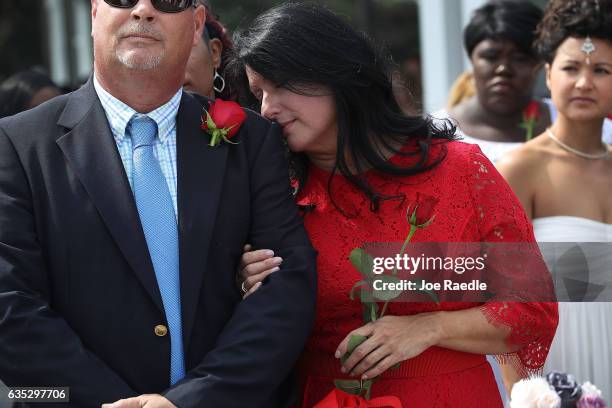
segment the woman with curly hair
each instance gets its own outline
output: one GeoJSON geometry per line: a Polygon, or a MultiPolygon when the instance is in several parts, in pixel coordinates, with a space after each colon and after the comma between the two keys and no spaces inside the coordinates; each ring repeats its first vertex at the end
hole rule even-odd
{"type": "MultiPolygon", "coordinates": [[[[612,0],[552,0],[538,29],[536,49],[546,62],[546,80],[558,113],[554,123],[539,136],[514,151],[498,163],[499,170],[512,187],[533,223],[536,240],[543,242],[612,242],[612,149],[602,142],[602,124],[612,109],[612,0]]],[[[612,303],[602,302],[594,303],[560,303],[560,323],[545,369],[555,369],[571,373],[580,381],[590,381],[602,388],[608,401],[611,397],[612,371],[610,364],[612,353],[612,327],[609,323],[612,315],[612,303]]],[[[595,259],[589,258],[587,267],[592,276],[597,268],[595,259]]],[[[609,263],[600,270],[609,276],[609,263]]]]}

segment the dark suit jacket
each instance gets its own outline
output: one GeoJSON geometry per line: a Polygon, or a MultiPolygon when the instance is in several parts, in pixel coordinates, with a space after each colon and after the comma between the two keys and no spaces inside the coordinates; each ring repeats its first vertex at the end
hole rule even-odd
{"type": "Polygon", "coordinates": [[[184,342],[187,378],[169,389],[169,336],[157,337],[153,327],[167,324],[161,298],[130,186],[102,107],[90,80],[83,88],[27,112],[0,121],[0,379],[10,386],[69,386],[72,406],[91,406],[145,393],[162,393],[179,407],[279,407],[287,389],[283,383],[302,349],[314,319],[316,284],[315,255],[291,197],[285,154],[278,127],[251,112],[236,138],[240,144],[208,147],[209,136],[200,129],[201,104],[189,94],[183,94],[177,118],[177,160],[181,290],[184,342]],[[281,271],[270,277],[258,292],[243,302],[235,284],[236,266],[246,242],[261,248],[271,248],[284,259],[281,271]]]}

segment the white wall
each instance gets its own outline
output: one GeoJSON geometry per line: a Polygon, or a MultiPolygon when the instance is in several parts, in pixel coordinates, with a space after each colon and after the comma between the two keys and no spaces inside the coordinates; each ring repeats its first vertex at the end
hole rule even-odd
{"type": "Polygon", "coordinates": [[[61,86],[77,84],[80,80],[88,77],[92,69],[93,60],[91,36],[90,35],[91,27],[90,4],[88,0],[45,0],[44,4],[45,8],[48,28],[48,44],[50,64],[50,73],[52,80],[61,86]]]}
{"type": "Polygon", "coordinates": [[[89,1],[76,1],[73,6],[73,15],[72,15],[74,30],[71,43],[75,50],[75,74],[78,79],[88,78],[92,71],[93,61],[93,49],[91,34],[91,7],[89,1]]]}
{"type": "Polygon", "coordinates": [[[445,107],[449,90],[458,75],[469,67],[469,62],[463,49],[462,36],[462,31],[471,16],[472,11],[483,4],[486,0],[419,0],[419,16],[421,57],[423,77],[423,107],[426,112],[432,112],[445,107]]]}
{"type": "Polygon", "coordinates": [[[64,11],[64,0],[45,0],[44,5],[46,10],[48,29],[48,42],[50,62],[50,75],[53,81],[59,85],[63,85],[69,83],[69,59],[66,44],[66,17],[64,11]]]}

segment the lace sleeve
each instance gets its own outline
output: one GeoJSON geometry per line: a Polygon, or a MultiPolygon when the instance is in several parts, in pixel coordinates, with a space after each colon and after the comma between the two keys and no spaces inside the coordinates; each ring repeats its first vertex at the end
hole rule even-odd
{"type": "Polygon", "coordinates": [[[558,310],[551,278],[534,238],[531,224],[524,212],[520,203],[508,185],[492,164],[483,154],[478,146],[474,145],[469,154],[469,187],[475,212],[471,221],[477,225],[480,241],[491,244],[490,258],[486,270],[488,280],[494,289],[492,300],[484,304],[481,309],[489,322],[498,327],[504,326],[510,329],[510,333],[506,340],[513,349],[519,347],[515,352],[497,356],[498,361],[512,364],[519,374],[523,376],[539,373],[546,359],[558,322],[558,310]]]}

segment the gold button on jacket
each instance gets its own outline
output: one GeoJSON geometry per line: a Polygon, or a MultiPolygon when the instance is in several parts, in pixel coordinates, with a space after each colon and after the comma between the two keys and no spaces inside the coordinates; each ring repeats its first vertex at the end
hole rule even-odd
{"type": "Polygon", "coordinates": [[[157,325],[154,327],[154,331],[157,336],[162,337],[167,335],[168,329],[165,325],[157,325]]]}

